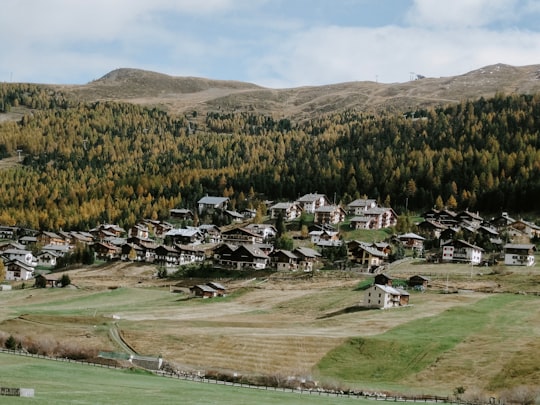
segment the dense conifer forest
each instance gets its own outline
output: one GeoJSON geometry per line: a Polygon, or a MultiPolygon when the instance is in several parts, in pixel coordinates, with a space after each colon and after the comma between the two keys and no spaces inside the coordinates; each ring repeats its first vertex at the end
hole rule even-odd
{"type": "Polygon", "coordinates": [[[263,200],[293,200],[305,193],[318,192],[344,203],[365,195],[391,206],[399,212],[405,209],[420,211],[436,206],[496,213],[505,210],[519,213],[534,211],[540,198],[540,95],[496,95],[491,99],[483,99],[402,114],[371,115],[348,111],[302,122],[245,112],[228,113],[216,112],[201,117],[194,112],[186,116],[173,116],[159,109],[118,102],[79,103],[45,86],[26,84],[0,84],[0,114],[25,106],[27,112],[20,121],[7,120],[0,122],[0,158],[15,156],[20,149],[23,163],[0,171],[0,224],[55,230],[64,229],[84,229],[106,222],[129,226],[141,218],[167,218],[172,207],[195,208],[196,201],[206,194],[230,197],[234,209],[260,208],[263,200]]]}

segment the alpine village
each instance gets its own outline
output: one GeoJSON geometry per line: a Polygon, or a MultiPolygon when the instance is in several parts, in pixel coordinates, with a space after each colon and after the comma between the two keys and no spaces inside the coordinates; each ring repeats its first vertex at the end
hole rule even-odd
{"type": "Polygon", "coordinates": [[[124,68],[82,86],[0,83],[0,297],[3,309],[0,321],[0,345],[6,350],[193,378],[371,397],[432,400],[461,403],[538,403],[540,396],[540,275],[536,258],[540,234],[540,66],[494,65],[456,77],[435,79],[422,77],[400,85],[351,84],[346,92],[340,87],[270,90],[246,83],[202,81],[180,91],[185,79],[124,68]],[[227,96],[199,100],[213,86],[227,89],[227,96]],[[176,103],[174,92],[193,94],[196,101],[176,103]],[[168,88],[172,96],[160,96],[168,88]]]}

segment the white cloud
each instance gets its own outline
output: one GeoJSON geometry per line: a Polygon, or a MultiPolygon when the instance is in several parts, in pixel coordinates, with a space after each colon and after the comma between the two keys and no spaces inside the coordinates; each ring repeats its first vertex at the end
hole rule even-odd
{"type": "Polygon", "coordinates": [[[415,0],[414,3],[407,16],[407,20],[413,25],[442,28],[455,27],[482,27],[494,22],[511,19],[515,16],[516,10],[517,0],[458,0],[446,1],[424,0],[415,0]]]}
{"type": "Polygon", "coordinates": [[[385,82],[408,81],[411,72],[433,77],[459,74],[487,65],[501,62],[516,65],[539,63],[540,39],[536,23],[540,8],[539,0],[408,0],[408,12],[405,7],[386,24],[382,15],[373,16],[382,24],[377,27],[354,26],[355,19],[336,20],[361,9],[363,15],[387,8],[369,8],[370,1],[344,0],[334,2],[298,0],[26,0],[5,2],[0,15],[0,35],[14,40],[4,41],[0,58],[0,81],[8,80],[13,72],[13,80],[58,83],[83,83],[99,77],[118,67],[143,68],[174,75],[188,75],[248,81],[272,87],[288,87],[365,80],[385,82]],[[326,7],[341,7],[335,20],[325,18],[326,7]]]}
{"type": "Polygon", "coordinates": [[[408,80],[411,72],[431,77],[458,75],[490,64],[501,63],[516,65],[526,65],[540,62],[540,55],[534,61],[531,56],[540,54],[540,33],[513,31],[496,32],[480,29],[470,29],[435,31],[425,28],[407,28],[391,26],[373,29],[330,27],[314,29],[294,36],[279,47],[275,52],[271,52],[256,65],[251,73],[257,82],[272,87],[282,87],[367,80],[385,82],[403,82],[408,80]]]}

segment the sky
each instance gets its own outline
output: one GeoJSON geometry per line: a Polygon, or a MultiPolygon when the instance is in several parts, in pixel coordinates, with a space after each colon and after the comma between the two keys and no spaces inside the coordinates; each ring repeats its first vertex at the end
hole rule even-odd
{"type": "Polygon", "coordinates": [[[285,88],[356,81],[376,81],[382,83],[406,82],[419,75],[430,77],[454,76],[497,63],[521,66],[540,63],[540,0],[2,0],[0,10],[0,82],[23,82],[57,84],[85,84],[119,68],[136,68],[177,76],[190,76],[249,82],[272,88],[285,88]]]}

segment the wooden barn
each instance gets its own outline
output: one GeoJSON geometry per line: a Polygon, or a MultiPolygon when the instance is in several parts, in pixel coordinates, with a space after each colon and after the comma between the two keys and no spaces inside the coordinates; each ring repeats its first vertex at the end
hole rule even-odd
{"type": "Polygon", "coordinates": [[[192,287],[190,287],[190,293],[196,297],[209,298],[217,297],[218,293],[215,289],[207,285],[201,284],[200,285],[196,285],[192,287]]]}

